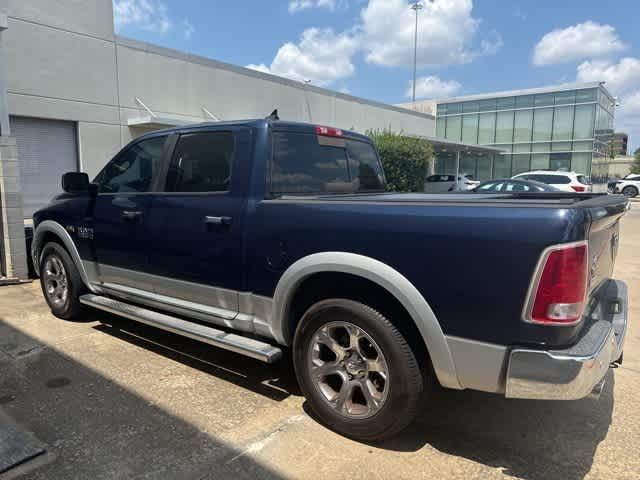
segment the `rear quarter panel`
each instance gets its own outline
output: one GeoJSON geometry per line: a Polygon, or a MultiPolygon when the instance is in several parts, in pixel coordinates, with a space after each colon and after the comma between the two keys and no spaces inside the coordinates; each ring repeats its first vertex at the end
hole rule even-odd
{"type": "Polygon", "coordinates": [[[373,258],[391,266],[413,283],[433,309],[445,334],[500,344],[528,344],[559,345],[572,340],[576,333],[574,328],[550,329],[524,323],[521,316],[527,290],[537,261],[543,249],[552,244],[585,239],[589,221],[581,210],[537,207],[494,207],[445,204],[437,205],[393,205],[377,203],[323,201],[265,200],[257,203],[249,224],[247,257],[249,290],[271,298],[279,279],[288,266],[303,257],[314,253],[330,251],[352,252],[373,258]]]}

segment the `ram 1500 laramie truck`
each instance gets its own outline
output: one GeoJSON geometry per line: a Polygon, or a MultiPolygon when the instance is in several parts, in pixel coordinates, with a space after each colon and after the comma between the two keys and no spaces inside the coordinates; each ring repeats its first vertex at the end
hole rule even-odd
{"type": "Polygon", "coordinates": [[[34,216],[33,262],[40,275],[43,293],[54,315],[66,319],[82,318],[84,307],[93,307],[266,362],[277,362],[285,348],[290,349],[299,386],[318,419],[337,431],[356,439],[375,440],[391,436],[406,426],[420,409],[427,408],[432,385],[497,393],[509,398],[571,400],[599,392],[610,364],[621,361],[627,319],[627,290],[625,284],[611,278],[619,241],[619,224],[629,204],[623,196],[563,193],[527,194],[402,194],[385,192],[385,176],[376,150],[368,137],[334,128],[266,119],[205,124],[157,131],[135,139],[111,160],[91,184],[85,173],[65,173],[62,193],[34,216]]]}

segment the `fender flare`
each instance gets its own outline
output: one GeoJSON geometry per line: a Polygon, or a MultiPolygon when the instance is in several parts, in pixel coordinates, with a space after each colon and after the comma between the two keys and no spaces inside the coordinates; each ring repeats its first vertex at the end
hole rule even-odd
{"type": "Polygon", "coordinates": [[[38,225],[34,232],[31,250],[32,261],[36,272],[39,272],[41,256],[42,241],[46,233],[52,233],[58,237],[65,247],[76,267],[85,286],[91,291],[95,293],[98,291],[92,286],[79,253],[71,237],[64,227],[55,221],[49,220],[45,220],[38,225]]]}
{"type": "Polygon", "coordinates": [[[454,360],[446,338],[435,315],[427,301],[410,281],[396,270],[384,263],[366,256],[345,252],[321,252],[304,257],[288,267],[277,284],[273,300],[272,323],[272,334],[280,344],[290,345],[293,332],[289,332],[286,322],[294,294],[301,283],[312,274],[327,272],[337,272],[355,275],[374,282],[389,292],[404,306],[416,325],[428,349],[436,375],[442,386],[457,389],[462,388],[457,377],[454,360]]]}

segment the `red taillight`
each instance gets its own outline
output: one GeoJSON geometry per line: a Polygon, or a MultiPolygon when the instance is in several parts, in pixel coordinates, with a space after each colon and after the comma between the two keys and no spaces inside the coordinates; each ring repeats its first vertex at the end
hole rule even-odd
{"type": "Polygon", "coordinates": [[[531,322],[545,324],[570,324],[580,320],[584,312],[587,286],[588,250],[585,242],[563,246],[559,246],[550,250],[547,254],[534,294],[533,304],[527,319],[531,322]]]}
{"type": "Polygon", "coordinates": [[[315,129],[317,135],[332,137],[343,137],[343,131],[340,129],[335,128],[331,127],[320,126],[316,126],[315,129]]]}
{"type": "Polygon", "coordinates": [[[584,192],[586,189],[586,187],[582,186],[574,186],[572,185],[571,187],[574,191],[579,192],[584,192]]]}

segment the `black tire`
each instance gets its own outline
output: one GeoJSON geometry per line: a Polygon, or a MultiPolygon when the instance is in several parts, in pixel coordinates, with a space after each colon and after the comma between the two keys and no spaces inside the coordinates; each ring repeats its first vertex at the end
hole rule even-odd
{"type": "Polygon", "coordinates": [[[65,248],[56,242],[51,242],[46,244],[42,250],[42,259],[40,263],[40,281],[43,294],[52,312],[56,317],[68,320],[78,319],[82,315],[84,308],[79,299],[87,290],[75,265],[65,248]],[[58,303],[53,300],[47,290],[47,276],[46,267],[49,259],[59,261],[64,269],[66,276],[67,293],[65,300],[58,303]]]}
{"type": "Polygon", "coordinates": [[[636,197],[639,193],[637,188],[633,186],[628,186],[624,188],[623,187],[622,194],[627,197],[632,198],[636,197]]]}
{"type": "Polygon", "coordinates": [[[321,301],[310,307],[302,317],[295,334],[293,352],[295,372],[301,389],[316,417],[324,424],[333,430],[348,437],[364,441],[379,441],[394,436],[410,424],[415,417],[424,399],[425,383],[431,383],[431,375],[424,375],[409,344],[397,328],[384,316],[367,305],[351,300],[334,298],[321,301]],[[375,414],[365,418],[352,418],[336,409],[321,391],[312,378],[311,370],[313,365],[311,355],[314,342],[314,336],[323,326],[334,325],[337,320],[354,325],[372,339],[381,352],[388,368],[388,388],[385,399],[375,414]]]}

